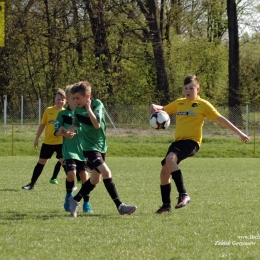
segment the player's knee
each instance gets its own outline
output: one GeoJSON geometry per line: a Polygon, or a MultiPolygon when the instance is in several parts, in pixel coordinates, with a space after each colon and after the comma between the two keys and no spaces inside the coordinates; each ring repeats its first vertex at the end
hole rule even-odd
{"type": "Polygon", "coordinates": [[[71,171],[67,172],[67,180],[70,182],[72,182],[76,176],[76,172],[74,171],[71,171]]]}
{"type": "Polygon", "coordinates": [[[168,154],[166,158],[166,164],[170,164],[174,163],[177,164],[178,159],[176,155],[176,154],[171,152],[171,153],[168,154]]]}

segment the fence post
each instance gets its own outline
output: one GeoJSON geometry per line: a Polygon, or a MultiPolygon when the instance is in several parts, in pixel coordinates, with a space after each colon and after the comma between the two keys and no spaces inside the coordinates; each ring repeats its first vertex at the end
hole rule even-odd
{"type": "Polygon", "coordinates": [[[254,127],[254,158],[256,158],[256,127],[254,127]]]}
{"type": "Polygon", "coordinates": [[[23,96],[21,96],[21,127],[23,130],[23,118],[24,114],[23,105],[23,96]]]}
{"type": "Polygon", "coordinates": [[[12,124],[12,149],[11,154],[13,157],[14,153],[14,124],[12,124]]]}
{"type": "Polygon", "coordinates": [[[246,104],[246,135],[248,135],[248,125],[249,117],[248,104],[246,104]]]}
{"type": "Polygon", "coordinates": [[[6,130],[7,116],[7,95],[4,95],[4,132],[6,135],[6,130]]]}
{"type": "Polygon", "coordinates": [[[41,122],[41,98],[39,98],[39,126],[41,122]]]}

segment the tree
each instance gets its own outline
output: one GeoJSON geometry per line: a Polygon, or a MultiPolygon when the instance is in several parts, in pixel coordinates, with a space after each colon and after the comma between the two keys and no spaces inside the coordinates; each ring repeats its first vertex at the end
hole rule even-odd
{"type": "Polygon", "coordinates": [[[241,111],[239,108],[241,103],[240,100],[239,86],[240,88],[239,73],[240,68],[239,63],[239,41],[238,30],[237,13],[236,0],[227,0],[228,27],[229,41],[229,64],[228,68],[229,74],[229,94],[228,98],[230,110],[229,113],[229,118],[233,123],[238,125],[242,123],[242,116],[241,111]]]}
{"type": "Polygon", "coordinates": [[[164,56],[163,45],[160,27],[158,15],[158,9],[157,0],[146,0],[146,1],[136,0],[139,6],[146,19],[147,24],[149,28],[149,39],[152,44],[154,56],[154,63],[156,71],[157,83],[156,88],[158,92],[159,96],[160,104],[164,104],[168,103],[170,99],[169,94],[169,87],[168,78],[166,70],[164,56]]]}

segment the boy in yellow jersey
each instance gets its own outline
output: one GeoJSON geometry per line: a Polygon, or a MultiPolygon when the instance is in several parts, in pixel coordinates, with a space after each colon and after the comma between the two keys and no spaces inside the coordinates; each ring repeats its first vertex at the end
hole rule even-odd
{"type": "Polygon", "coordinates": [[[182,174],[178,164],[183,160],[194,155],[199,150],[202,140],[202,127],[206,118],[216,122],[222,126],[227,128],[235,132],[240,137],[241,141],[245,143],[249,141],[249,137],[241,131],[228,120],[224,117],[207,101],[200,98],[198,94],[200,90],[199,79],[194,75],[192,76],[187,76],[184,80],[184,98],[180,98],[172,102],[165,106],[151,104],[150,109],[151,112],[163,110],[169,114],[176,114],[176,125],[174,142],[171,144],[165,157],[161,162],[162,166],[160,174],[160,184],[162,203],[164,204],[154,213],[159,214],[171,211],[171,199],[170,195],[171,191],[171,176],[172,176],[179,194],[177,205],[175,207],[176,209],[184,207],[190,202],[190,198],[185,189],[182,174]]]}
{"type": "MultiPolygon", "coordinates": [[[[66,102],[65,90],[58,89],[54,99],[54,106],[46,108],[43,115],[41,122],[38,129],[34,143],[34,148],[37,149],[38,147],[38,142],[41,135],[45,128],[45,136],[41,148],[39,159],[34,169],[30,183],[21,188],[27,190],[32,190],[35,185],[37,180],[41,174],[43,170],[44,166],[47,162],[52,156],[55,151],[56,153],[56,158],[59,159],[59,164],[63,165],[62,151],[62,147],[63,137],[54,135],[54,126],[56,122],[57,114],[58,116],[59,111],[64,110],[64,106],[66,102]]],[[[55,169],[58,166],[56,165],[55,169]]]]}

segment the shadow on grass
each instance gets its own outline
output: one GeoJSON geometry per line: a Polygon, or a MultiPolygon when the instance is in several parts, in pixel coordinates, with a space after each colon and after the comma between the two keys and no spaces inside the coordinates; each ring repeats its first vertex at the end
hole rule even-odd
{"type": "Polygon", "coordinates": [[[18,192],[18,190],[16,189],[0,189],[0,192],[5,192],[9,191],[14,192],[12,191],[18,192]]]}
{"type": "MultiPolygon", "coordinates": [[[[31,212],[27,211],[27,213],[23,213],[12,211],[7,211],[5,212],[0,212],[0,220],[6,220],[11,221],[9,220],[16,221],[25,220],[36,219],[47,220],[52,219],[58,217],[60,218],[62,215],[65,216],[57,211],[43,212],[31,212]]],[[[64,217],[72,217],[69,215],[67,216],[64,217]]],[[[0,224],[2,224],[1,222],[0,224]]]]}
{"type": "MultiPolygon", "coordinates": [[[[3,224],[5,225],[5,223],[1,223],[1,220],[11,221],[32,220],[39,219],[43,220],[47,220],[55,218],[59,218],[63,217],[68,218],[74,218],[67,212],[61,212],[63,213],[56,211],[45,212],[47,211],[41,212],[31,212],[27,211],[27,213],[22,213],[14,211],[7,211],[5,212],[0,212],[0,225],[3,224]]],[[[120,217],[127,217],[127,215],[123,216],[117,215],[118,214],[113,215],[99,214],[79,214],[77,218],[94,218],[96,217],[106,219],[114,219],[120,217]]]]}

